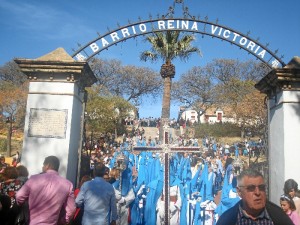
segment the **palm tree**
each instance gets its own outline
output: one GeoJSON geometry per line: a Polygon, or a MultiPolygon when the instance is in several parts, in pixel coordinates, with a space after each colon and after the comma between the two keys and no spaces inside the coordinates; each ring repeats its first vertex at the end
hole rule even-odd
{"type": "Polygon", "coordinates": [[[161,67],[160,73],[164,81],[164,88],[162,105],[161,122],[160,137],[160,141],[162,141],[162,127],[165,123],[169,121],[170,115],[170,98],[171,91],[172,79],[175,75],[175,66],[171,63],[175,58],[179,58],[181,60],[186,62],[193,52],[201,55],[201,51],[196,47],[194,47],[190,44],[195,40],[195,36],[187,34],[181,35],[181,31],[166,31],[164,32],[156,32],[146,37],[146,41],[147,41],[152,45],[151,50],[145,51],[141,53],[140,58],[141,60],[145,61],[149,60],[153,62],[159,59],[163,59],[164,63],[161,67]]]}

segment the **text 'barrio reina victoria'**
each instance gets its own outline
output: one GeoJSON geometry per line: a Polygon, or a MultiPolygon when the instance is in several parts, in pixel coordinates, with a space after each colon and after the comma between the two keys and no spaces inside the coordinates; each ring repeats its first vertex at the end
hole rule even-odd
{"type": "MultiPolygon", "coordinates": [[[[196,32],[209,35],[214,37],[218,37],[228,41],[244,48],[251,52],[262,59],[265,58],[266,50],[264,49],[256,43],[250,40],[246,37],[229,29],[226,29],[222,27],[208,23],[200,21],[183,20],[180,19],[176,20],[164,20],[150,21],[133,25],[129,25],[114,31],[106,34],[100,37],[93,42],[88,45],[84,50],[85,54],[88,54],[89,51],[92,56],[96,54],[102,50],[116,43],[129,38],[144,34],[158,31],[173,30],[179,30],[192,32],[196,32]]],[[[74,57],[79,61],[86,60],[87,56],[86,56],[80,52],[74,57]]]]}

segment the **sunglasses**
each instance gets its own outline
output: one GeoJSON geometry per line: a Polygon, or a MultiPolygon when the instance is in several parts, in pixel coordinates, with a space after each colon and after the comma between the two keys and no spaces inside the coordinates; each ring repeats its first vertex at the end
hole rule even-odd
{"type": "Polygon", "coordinates": [[[258,190],[261,191],[265,192],[266,190],[266,185],[264,184],[260,184],[262,185],[251,185],[243,186],[239,186],[239,188],[244,188],[249,192],[253,192],[257,189],[256,188],[260,189],[258,190]]]}

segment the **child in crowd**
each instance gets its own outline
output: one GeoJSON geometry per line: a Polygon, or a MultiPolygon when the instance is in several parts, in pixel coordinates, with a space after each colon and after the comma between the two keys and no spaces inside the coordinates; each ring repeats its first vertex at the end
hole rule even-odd
{"type": "Polygon", "coordinates": [[[300,192],[298,188],[298,183],[293,179],[289,179],[285,181],[284,186],[284,194],[289,196],[294,201],[296,208],[296,210],[299,216],[300,216],[300,192]]]}
{"type": "Polygon", "coordinates": [[[290,218],[294,224],[295,225],[300,225],[300,218],[296,211],[296,208],[293,200],[288,195],[284,194],[280,197],[280,203],[281,207],[283,210],[290,218]]]}

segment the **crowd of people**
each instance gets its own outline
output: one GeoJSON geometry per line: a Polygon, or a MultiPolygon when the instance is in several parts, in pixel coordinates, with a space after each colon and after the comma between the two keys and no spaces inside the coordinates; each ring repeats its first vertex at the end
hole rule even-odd
{"type": "MultiPolygon", "coordinates": [[[[124,125],[131,126],[151,127],[159,127],[160,125],[160,118],[149,117],[145,118],[134,119],[130,117],[129,117],[124,120],[124,125]]],[[[171,128],[179,127],[179,124],[175,118],[172,118],[169,123],[171,128]]]]}
{"type": "Polygon", "coordinates": [[[174,152],[168,156],[169,164],[169,170],[164,172],[165,155],[154,151],[136,151],[134,147],[158,147],[160,143],[154,138],[146,137],[142,128],[138,127],[129,134],[124,135],[122,141],[118,142],[111,136],[103,136],[96,142],[91,142],[86,145],[90,150],[90,172],[82,175],[78,187],[74,187],[72,183],[58,174],[59,160],[56,156],[49,156],[45,158],[41,174],[33,175],[28,178],[28,172],[25,166],[19,164],[9,165],[1,158],[0,203],[0,223],[5,225],[16,224],[80,224],[87,225],[91,224],[152,225],[163,225],[167,219],[172,225],[209,224],[225,225],[236,224],[288,224],[300,225],[300,199],[297,181],[291,179],[287,180],[283,186],[283,195],[278,197],[277,205],[268,201],[266,195],[266,185],[261,173],[248,167],[246,163],[238,165],[234,163],[242,156],[255,156],[253,149],[261,149],[261,140],[255,141],[246,140],[242,143],[226,144],[217,143],[214,138],[205,137],[200,141],[194,138],[178,137],[171,143],[178,147],[198,147],[205,150],[197,152],[174,152]],[[169,174],[169,218],[166,218],[164,176],[166,172],[169,174]]]}

